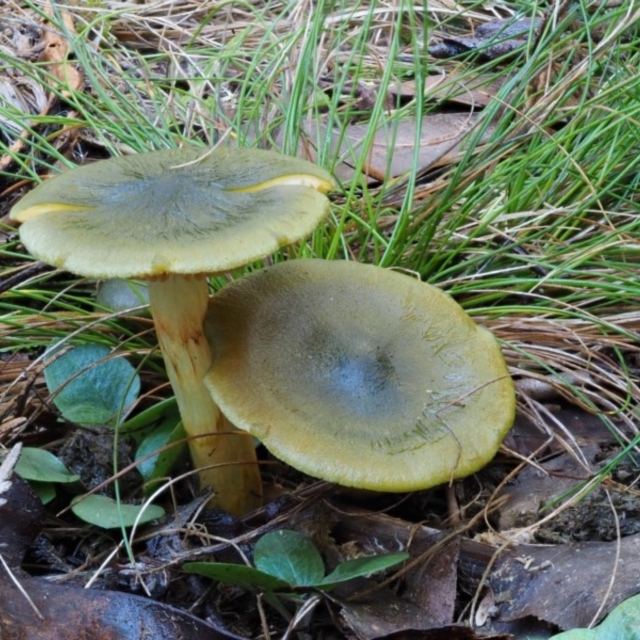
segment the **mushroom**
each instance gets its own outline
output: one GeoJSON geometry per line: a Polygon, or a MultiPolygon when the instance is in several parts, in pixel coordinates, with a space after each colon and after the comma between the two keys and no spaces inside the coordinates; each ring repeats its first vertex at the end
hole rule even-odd
{"type": "Polygon", "coordinates": [[[323,194],[334,186],[330,175],[315,165],[273,152],[248,149],[207,149],[192,146],[105,160],[71,170],[39,185],[15,205],[10,216],[21,223],[21,240],[35,258],[74,273],[97,279],[116,278],[147,279],[152,313],[168,376],[176,396],[195,467],[199,469],[200,485],[213,486],[215,503],[229,512],[244,513],[260,503],[261,485],[252,438],[230,427],[201,381],[211,363],[211,352],[201,328],[208,302],[207,274],[219,274],[244,266],[309,235],[328,212],[328,198],[323,194]]]}
{"type": "Polygon", "coordinates": [[[395,492],[423,489],[471,474],[486,464],[494,455],[514,420],[515,390],[496,339],[489,331],[477,325],[451,297],[437,288],[403,274],[353,262],[311,260],[285,262],[257,272],[226,286],[210,301],[204,328],[214,354],[213,364],[204,381],[216,403],[236,426],[256,436],[275,456],[307,474],[345,486],[395,492]]]}

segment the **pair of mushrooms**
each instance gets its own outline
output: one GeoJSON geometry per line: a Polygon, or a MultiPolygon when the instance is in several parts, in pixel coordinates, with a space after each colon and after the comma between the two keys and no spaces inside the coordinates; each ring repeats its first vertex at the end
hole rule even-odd
{"type": "Polygon", "coordinates": [[[252,433],[279,458],[307,473],[348,486],[399,492],[426,488],[476,471],[490,460],[512,423],[515,404],[513,386],[497,343],[489,332],[477,326],[449,296],[408,276],[357,263],[302,260],[280,264],[239,279],[210,299],[206,276],[228,272],[266,256],[309,235],[328,213],[326,193],[335,185],[329,174],[312,164],[272,152],[244,149],[206,150],[193,146],[101,161],[63,173],[33,190],[12,208],[11,217],[21,223],[21,240],[34,257],[62,269],[91,278],[133,278],[149,280],[150,304],[159,341],[202,486],[213,486],[215,504],[239,515],[259,505],[262,492],[252,433]]]}

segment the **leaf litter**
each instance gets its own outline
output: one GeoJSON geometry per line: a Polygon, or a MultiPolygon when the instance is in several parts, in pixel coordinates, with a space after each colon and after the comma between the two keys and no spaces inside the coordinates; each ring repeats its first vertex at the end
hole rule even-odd
{"type": "MultiPolygon", "coordinates": [[[[519,420],[499,455],[486,470],[453,486],[407,496],[364,496],[311,481],[275,464],[265,474],[272,501],[244,520],[207,512],[178,485],[176,511],[132,540],[136,558],[122,554],[114,540],[63,515],[43,529],[41,507],[18,478],[2,475],[3,544],[2,600],[16,604],[0,613],[0,630],[8,637],[76,637],[93,629],[96,638],[136,638],[153,628],[154,637],[240,638],[269,637],[445,638],[508,637],[530,623],[548,637],[556,630],[592,625],[624,599],[637,593],[639,504],[635,493],[638,380],[637,310],[612,308],[579,315],[582,280],[549,283],[544,271],[536,293],[553,300],[554,292],[576,290],[576,299],[563,318],[541,313],[480,318],[499,336],[520,390],[519,420]],[[324,598],[304,627],[272,616],[254,596],[179,573],[182,563],[207,558],[238,563],[263,532],[286,526],[311,535],[330,569],[348,558],[407,550],[412,558],[402,570],[374,579],[362,579],[324,598]],[[127,610],[133,626],[124,630],[112,613],[127,610]],[[90,581],[101,589],[81,588],[90,581]]],[[[41,116],[80,117],[64,103],[72,93],[93,94],[106,79],[125,90],[150,114],[160,107],[191,134],[206,138],[212,116],[200,106],[182,107],[180,82],[205,101],[212,96],[221,108],[214,128],[227,129],[238,100],[238,81],[247,67],[230,65],[219,88],[202,73],[207,56],[185,51],[187,44],[218,51],[233,45],[235,35],[246,32],[248,45],[301,27],[301,15],[274,1],[256,20],[259,5],[182,2],[118,3],[107,34],[115,59],[107,78],[89,80],[73,53],[72,39],[105,9],[101,5],[70,6],[48,19],[26,3],[9,2],[1,9],[3,78],[0,98],[13,117],[0,113],[4,149],[0,164],[5,199],[24,186],[8,175],[39,134],[56,131],[47,162],[128,150],[125,141],[71,124],[41,125],[41,116]],[[168,101],[158,104],[144,82],[129,84],[118,70],[165,74],[168,101]],[[10,60],[31,60],[53,77],[47,82],[10,60]],[[145,68],[139,56],[149,51],[168,52],[164,60],[145,68]]],[[[313,158],[325,140],[339,176],[371,190],[385,190],[385,202],[391,209],[415,181],[414,201],[420,203],[447,186],[465,154],[481,155],[494,129],[473,136],[482,111],[509,100],[509,77],[460,72],[460,58],[492,59],[535,46],[550,21],[503,19],[505,11],[462,11],[454,2],[430,3],[429,16],[440,44],[429,45],[428,54],[440,60],[441,72],[421,84],[410,78],[383,89],[373,80],[365,90],[341,92],[335,73],[324,89],[326,99],[337,99],[349,115],[341,124],[323,114],[303,128],[299,153],[313,158]],[[401,110],[423,92],[442,109],[419,120],[401,110]],[[381,104],[386,117],[370,117],[381,104]]],[[[3,443],[49,444],[69,439],[74,427],[59,424],[43,384],[41,366],[28,350],[12,353],[11,345],[31,330],[76,331],[88,317],[72,311],[65,316],[41,314],[37,304],[32,315],[2,329],[4,353],[0,367],[0,437],[3,443]]],[[[526,212],[514,211],[508,221],[478,221],[454,233],[470,250],[459,258],[474,258],[474,244],[499,243],[524,257],[523,269],[535,271],[539,247],[529,239],[531,227],[546,228],[526,212]]],[[[375,10],[368,51],[377,68],[389,51],[389,21],[401,8],[382,6],[375,10]]],[[[14,257],[3,266],[9,295],[39,276],[14,257]]],[[[343,6],[327,16],[328,29],[347,21],[356,32],[370,12],[343,6]]],[[[564,86],[560,82],[527,118],[567,106],[557,96],[564,86]]],[[[444,285],[472,298],[482,293],[481,286],[468,295],[466,274],[453,274],[444,285]]],[[[160,397],[158,372],[147,370],[146,392],[160,397]]],[[[415,211],[414,226],[429,220],[438,200],[415,211]]],[[[261,116],[245,127],[263,141],[265,117],[261,116]]],[[[607,266],[591,272],[592,282],[605,281],[607,266]]],[[[354,255],[360,250],[356,232],[346,238],[354,255]]],[[[577,61],[567,74],[574,78],[588,68],[577,61]]],[[[520,140],[521,126],[504,137],[504,143],[520,140]]],[[[529,295],[513,291],[515,308],[529,295]]],[[[270,136],[285,143],[286,126],[270,136]]],[[[596,55],[608,43],[598,33],[596,55]]],[[[613,245],[633,244],[633,238],[621,237],[613,245]]],[[[414,50],[400,54],[413,63],[414,50]]],[[[552,81],[542,70],[537,81],[552,81]]],[[[451,234],[444,223],[437,233],[451,234]]],[[[149,331],[143,321],[135,331],[149,331]]]]}

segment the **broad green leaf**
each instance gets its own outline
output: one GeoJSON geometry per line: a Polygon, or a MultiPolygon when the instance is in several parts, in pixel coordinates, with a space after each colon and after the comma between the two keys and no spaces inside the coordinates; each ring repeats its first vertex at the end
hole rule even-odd
{"type": "MultiPolygon", "coordinates": [[[[136,461],[185,437],[185,432],[181,423],[179,414],[176,408],[174,415],[168,415],[162,424],[143,439],[136,453],[136,461]]],[[[169,447],[161,452],[146,459],[138,464],[138,469],[142,475],[147,485],[157,479],[166,477],[177,459],[186,450],[186,443],[169,447]]],[[[154,487],[148,487],[149,491],[154,487]]]]}
{"type": "Polygon", "coordinates": [[[294,586],[314,586],[322,581],[325,573],[324,563],[315,545],[305,536],[295,531],[287,530],[280,530],[265,534],[256,544],[254,552],[254,563],[259,570],[276,577],[294,586]]]}
{"type": "Polygon", "coordinates": [[[396,565],[406,560],[410,557],[408,553],[391,553],[389,554],[355,559],[344,562],[337,566],[334,571],[324,578],[317,586],[324,588],[328,588],[338,583],[347,581],[357,577],[365,576],[388,568],[396,565]]]}
{"type": "Polygon", "coordinates": [[[56,489],[54,483],[48,482],[29,481],[29,484],[33,490],[39,498],[42,504],[45,505],[52,501],[56,496],[56,489]]]}
{"type": "MultiPolygon", "coordinates": [[[[55,404],[66,420],[83,425],[107,425],[114,426],[131,408],[139,393],[140,387],[140,379],[132,365],[123,358],[104,359],[112,352],[108,348],[100,345],[80,345],[46,362],[44,371],[45,381],[55,404]]],[[[50,353],[55,352],[55,347],[50,353]]]]}
{"type": "Polygon", "coordinates": [[[640,594],[626,600],[611,611],[603,622],[593,629],[576,629],[555,635],[551,640],[640,640],[640,594]]]}
{"type": "Polygon", "coordinates": [[[184,563],[183,568],[186,572],[194,573],[228,584],[233,585],[250,590],[263,589],[261,590],[272,591],[280,589],[285,589],[291,587],[288,583],[274,576],[248,566],[236,564],[200,562],[184,563]]]}
{"type": "Polygon", "coordinates": [[[119,425],[119,430],[121,433],[125,432],[141,440],[143,438],[173,416],[179,414],[175,397],[171,397],[157,403],[138,413],[133,417],[119,425]]]}
{"type": "Polygon", "coordinates": [[[127,527],[132,526],[137,522],[143,524],[162,517],[165,513],[163,509],[156,505],[134,505],[120,503],[107,496],[99,495],[92,495],[85,498],[81,497],[74,499],[71,506],[73,513],[82,520],[90,524],[107,529],[123,526],[127,527]],[[138,515],[142,513],[138,520],[138,515]]]}
{"type": "Polygon", "coordinates": [[[61,483],[71,483],[79,480],[79,476],[71,473],[62,462],[62,461],[50,452],[42,449],[29,447],[24,447],[22,450],[15,468],[16,473],[24,479],[31,481],[61,483]]]}

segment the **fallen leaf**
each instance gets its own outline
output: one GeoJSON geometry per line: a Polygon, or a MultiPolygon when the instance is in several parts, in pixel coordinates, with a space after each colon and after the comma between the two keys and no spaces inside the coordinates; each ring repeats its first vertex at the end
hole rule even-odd
{"type": "Polygon", "coordinates": [[[621,539],[618,546],[618,542],[586,542],[550,546],[520,545],[503,551],[493,567],[487,582],[494,592],[499,611],[497,621],[512,621],[531,616],[554,624],[563,629],[589,626],[596,615],[601,619],[619,603],[640,592],[638,577],[640,573],[640,534],[621,539]],[[610,592],[612,573],[616,577],[610,592]]]}
{"type": "MultiPolygon", "coordinates": [[[[429,557],[422,563],[406,574],[405,578],[406,588],[403,596],[430,613],[431,618],[439,625],[450,625],[454,620],[457,586],[457,567],[459,558],[460,542],[457,538],[438,549],[438,553],[429,557]]],[[[429,544],[433,544],[433,538],[426,544],[418,534],[418,539],[413,541],[411,546],[413,557],[417,557],[428,548],[429,544]]]]}
{"type": "MultiPolygon", "coordinates": [[[[44,48],[40,57],[41,61],[47,63],[47,70],[63,84],[67,86],[70,92],[82,89],[84,82],[83,76],[73,65],[68,62],[70,47],[68,40],[58,32],[55,26],[50,26],[44,30],[43,40],[44,48]]],[[[68,12],[61,12],[62,20],[67,32],[76,35],[72,17],[68,12]]],[[[45,11],[50,15],[54,15],[52,8],[48,7],[45,11]]]]}
{"type": "MultiPolygon", "coordinates": [[[[496,608],[494,620],[498,622],[520,621],[531,616],[564,629],[587,626],[597,614],[600,619],[622,601],[640,592],[640,534],[620,539],[619,558],[617,563],[618,542],[585,542],[547,546],[524,544],[515,545],[499,550],[499,557],[495,559],[496,547],[464,538],[460,539],[459,578],[462,584],[458,590],[474,593],[490,562],[492,566],[485,585],[493,591],[496,608]],[[609,594],[611,575],[615,570],[615,580],[609,594]]],[[[415,557],[417,552],[427,550],[438,542],[445,533],[381,514],[367,514],[357,517],[352,509],[348,518],[342,518],[333,530],[337,538],[362,540],[373,539],[387,551],[406,549],[415,557]]],[[[400,614],[395,619],[386,617],[380,621],[380,628],[389,633],[409,629],[412,615],[421,623],[413,629],[427,628],[429,618],[437,617],[437,611],[416,614],[417,605],[404,603],[400,614]],[[392,629],[399,621],[407,621],[405,629],[392,629]]],[[[349,619],[354,626],[372,624],[371,609],[366,607],[351,612],[349,619]]]]}
{"type": "Polygon", "coordinates": [[[424,556],[423,561],[403,573],[403,597],[399,598],[389,591],[374,592],[364,601],[343,601],[341,615],[359,637],[369,640],[401,631],[458,628],[453,625],[457,593],[457,572],[459,548],[459,539],[455,539],[440,546],[435,554],[425,555],[433,546],[444,538],[445,533],[413,524],[382,514],[363,513],[361,518],[351,507],[350,516],[339,522],[333,532],[337,539],[350,540],[365,549],[377,548],[377,553],[407,550],[413,559],[424,556]]]}
{"type": "MultiPolygon", "coordinates": [[[[457,154],[466,148],[465,139],[478,123],[478,114],[449,113],[445,114],[431,114],[424,117],[420,123],[411,118],[397,118],[378,126],[371,136],[371,123],[348,124],[342,129],[332,129],[329,155],[338,158],[335,173],[340,180],[349,180],[356,177],[356,168],[361,165],[363,177],[376,181],[382,181],[409,173],[415,168],[421,171],[434,167],[445,165],[455,160],[457,154]]],[[[313,145],[301,143],[298,150],[298,156],[315,162],[316,154],[313,145]]],[[[322,139],[326,137],[326,126],[321,125],[316,128],[308,127],[305,134],[308,140],[322,139]]],[[[483,136],[484,141],[491,133],[494,128],[488,127],[483,136]]]]}
{"type": "Polygon", "coordinates": [[[411,630],[403,631],[391,634],[379,640],[513,640],[512,634],[493,634],[489,635],[483,634],[480,636],[467,627],[461,626],[448,626],[439,629],[425,630],[427,631],[411,630]]]}
{"type": "Polygon", "coordinates": [[[436,58],[446,58],[456,56],[462,53],[474,51],[479,51],[484,59],[493,59],[507,55],[527,45],[531,34],[536,35],[542,26],[542,20],[527,18],[515,19],[494,20],[484,23],[477,27],[474,35],[467,37],[445,36],[440,43],[429,48],[429,53],[436,58]]]}
{"type": "Polygon", "coordinates": [[[449,638],[473,639],[476,635],[468,629],[457,625],[440,625],[428,616],[427,612],[407,600],[396,596],[387,590],[377,593],[365,602],[343,602],[341,616],[355,634],[359,640],[378,640],[383,638],[398,637],[401,632],[425,632],[431,630],[431,635],[425,636],[429,638],[449,638]]]}
{"type": "MultiPolygon", "coordinates": [[[[568,446],[559,439],[550,440],[550,432],[557,432],[564,440],[569,432],[575,443],[581,449],[596,446],[600,448],[605,448],[615,443],[615,438],[609,429],[597,415],[575,407],[563,408],[545,405],[545,413],[536,417],[545,425],[544,429],[538,426],[534,420],[519,412],[513,427],[505,439],[504,444],[510,450],[516,453],[522,458],[526,458],[537,452],[537,455],[555,455],[566,451],[568,446]],[[546,444],[544,451],[539,449],[546,444]]],[[[584,472],[574,478],[584,478],[584,472]]]]}
{"type": "MultiPolygon", "coordinates": [[[[474,108],[487,106],[495,97],[502,87],[503,83],[480,76],[464,76],[453,73],[425,77],[424,84],[424,97],[428,99],[465,105],[474,108]]],[[[417,88],[415,80],[409,80],[397,84],[389,89],[391,94],[405,98],[417,98],[417,88]]]]}
{"type": "MultiPolygon", "coordinates": [[[[527,466],[508,484],[503,493],[511,498],[501,510],[499,522],[500,530],[527,526],[538,520],[539,513],[543,506],[575,489],[579,482],[590,478],[591,476],[580,463],[575,454],[567,453],[555,457],[547,462],[541,463],[537,466],[527,466]]],[[[600,447],[582,448],[583,455],[592,463],[600,451],[600,447]]]]}
{"type": "Polygon", "coordinates": [[[0,595],[3,605],[0,615],[0,636],[5,640],[80,640],[138,640],[143,637],[158,640],[227,640],[231,639],[242,640],[239,636],[220,632],[203,621],[180,610],[142,597],[117,592],[89,590],[65,585],[55,585],[38,578],[19,578],[20,590],[3,571],[0,583],[0,595]]]}
{"type": "Polygon", "coordinates": [[[640,596],[635,596],[625,601],[612,611],[603,623],[594,629],[576,629],[554,636],[550,640],[601,640],[615,638],[622,638],[628,640],[637,640],[640,636],[640,596]]]}

